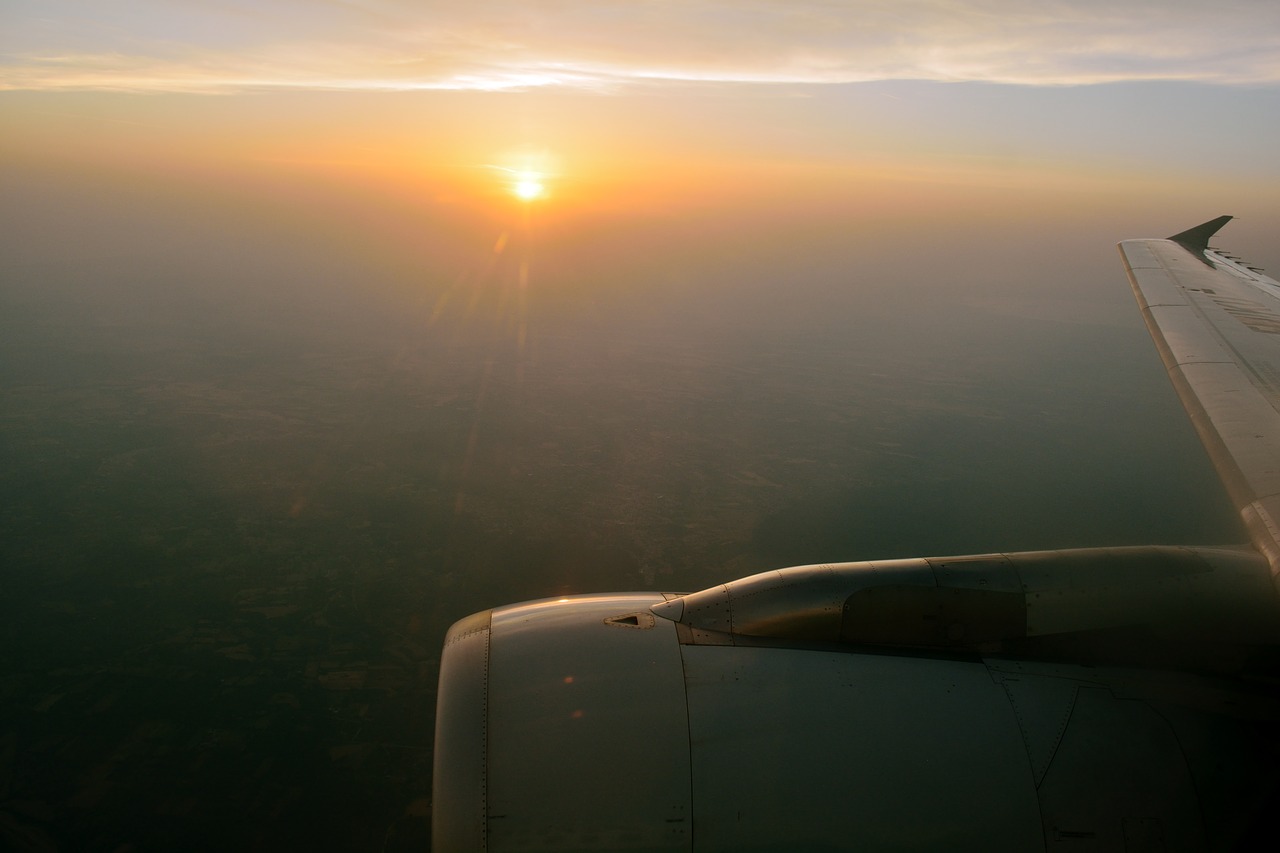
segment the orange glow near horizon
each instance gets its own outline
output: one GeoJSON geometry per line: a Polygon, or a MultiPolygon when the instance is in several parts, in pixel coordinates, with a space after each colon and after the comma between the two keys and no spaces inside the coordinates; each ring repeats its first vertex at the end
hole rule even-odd
{"type": "MultiPolygon", "coordinates": [[[[268,228],[303,234],[322,227],[376,264],[389,255],[388,244],[422,247],[425,230],[453,235],[436,253],[443,258],[464,244],[492,247],[497,234],[516,227],[534,210],[540,247],[599,243],[607,234],[692,234],[750,245],[800,243],[830,232],[877,231],[908,220],[921,229],[994,228],[990,223],[1034,207],[1062,219],[1091,211],[1203,196],[1212,201],[1229,194],[1221,173],[1198,177],[1081,158],[979,156],[906,144],[882,112],[901,108],[893,99],[859,100],[865,130],[822,129],[829,113],[799,100],[763,100],[754,113],[742,99],[723,101],[732,108],[707,125],[708,93],[666,97],[428,93],[364,96],[276,93],[221,99],[173,96],[11,94],[5,98],[11,125],[0,141],[0,156],[10,172],[49,190],[66,186],[84,201],[149,208],[208,213],[235,210],[268,228]],[[797,138],[775,130],[802,127],[804,118],[814,131],[797,138]]],[[[1267,177],[1249,176],[1249,193],[1275,193],[1267,177]]]]}

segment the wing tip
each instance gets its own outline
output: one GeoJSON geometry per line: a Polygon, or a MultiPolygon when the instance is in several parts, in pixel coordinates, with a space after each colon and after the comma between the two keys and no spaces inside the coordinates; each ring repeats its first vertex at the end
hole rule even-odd
{"type": "Polygon", "coordinates": [[[1230,215],[1224,215],[1169,237],[1168,239],[1197,254],[1202,254],[1208,247],[1208,241],[1228,222],[1235,218],[1230,215]]]}

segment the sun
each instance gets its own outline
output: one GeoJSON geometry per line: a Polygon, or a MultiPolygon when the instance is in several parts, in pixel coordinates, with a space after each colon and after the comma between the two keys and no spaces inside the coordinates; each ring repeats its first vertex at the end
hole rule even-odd
{"type": "Polygon", "coordinates": [[[544,187],[537,173],[525,172],[518,174],[512,190],[516,196],[525,201],[531,201],[543,195],[544,187]]]}
{"type": "Polygon", "coordinates": [[[551,198],[555,195],[559,173],[550,162],[550,154],[532,155],[526,153],[522,155],[511,155],[485,165],[484,168],[491,170],[497,180],[497,185],[493,188],[503,193],[509,193],[521,202],[530,203],[551,198]],[[503,159],[513,165],[501,165],[503,159]]]}

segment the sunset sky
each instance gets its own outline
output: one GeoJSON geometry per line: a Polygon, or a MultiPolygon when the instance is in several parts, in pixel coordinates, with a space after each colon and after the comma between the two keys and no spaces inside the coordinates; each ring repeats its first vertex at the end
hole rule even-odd
{"type": "Polygon", "coordinates": [[[390,184],[461,204],[500,190],[521,171],[544,173],[546,193],[561,198],[561,210],[732,198],[854,194],[893,207],[942,191],[936,203],[951,210],[947,189],[1057,191],[1159,195],[1217,197],[1246,214],[1275,214],[1280,188],[1280,6],[1260,0],[1148,3],[1135,0],[1027,4],[1010,0],[899,0],[880,2],[419,2],[415,0],[226,2],[7,0],[0,13],[0,102],[5,160],[16,169],[110,168],[191,174],[198,168],[252,173],[265,166],[390,184]]]}
{"type": "Polygon", "coordinates": [[[1006,0],[854,0],[822,3],[745,0],[741,2],[481,2],[470,4],[416,0],[305,0],[256,2],[9,0],[4,11],[7,89],[84,89],[165,92],[232,92],[261,87],[370,91],[527,89],[548,86],[615,92],[629,85],[667,81],[813,84],[902,79],[1068,85],[1147,80],[1269,85],[1280,75],[1276,53],[1280,11],[1260,0],[1228,0],[1214,5],[1178,0],[1156,4],[1099,0],[1029,4],[1006,0]]]}

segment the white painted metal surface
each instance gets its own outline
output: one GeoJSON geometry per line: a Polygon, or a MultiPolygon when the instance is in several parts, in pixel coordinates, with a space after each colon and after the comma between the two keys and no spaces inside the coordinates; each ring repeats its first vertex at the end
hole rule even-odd
{"type": "Polygon", "coordinates": [[[1273,578],[1280,584],[1280,283],[1198,245],[1198,240],[1130,240],[1118,244],[1145,320],[1178,392],[1244,520],[1254,544],[1270,563],[1273,578]]]}
{"type": "Polygon", "coordinates": [[[1030,851],[1042,849],[1041,820],[1029,763],[1009,699],[981,663],[793,649],[685,645],[684,656],[688,687],[697,851],[939,850],[1030,851]]]}
{"type": "Polygon", "coordinates": [[[688,851],[692,842],[688,733],[681,662],[673,623],[653,618],[648,609],[661,595],[578,596],[532,603],[493,611],[488,691],[487,850],[597,850],[688,851]]]}

